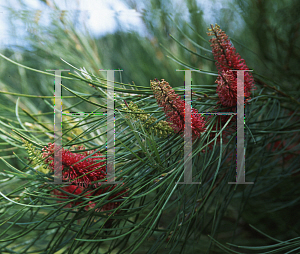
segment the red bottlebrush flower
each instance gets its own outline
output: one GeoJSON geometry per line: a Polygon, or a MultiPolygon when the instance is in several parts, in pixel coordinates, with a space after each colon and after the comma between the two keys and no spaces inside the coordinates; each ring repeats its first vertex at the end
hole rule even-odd
{"type": "Polygon", "coordinates": [[[216,90],[220,100],[220,103],[225,107],[232,107],[237,105],[237,85],[236,76],[233,72],[228,70],[229,71],[222,71],[222,74],[218,76],[216,82],[218,85],[216,90]]]}
{"type": "MultiPolygon", "coordinates": [[[[181,100],[181,97],[175,93],[174,89],[169,85],[170,84],[163,79],[162,78],[162,82],[156,79],[154,81],[150,81],[153,92],[159,106],[163,108],[166,115],[168,122],[172,123],[172,127],[176,133],[183,133],[185,126],[185,104],[184,100],[181,100]]],[[[200,137],[201,133],[205,132],[206,130],[205,126],[206,122],[204,118],[200,115],[196,109],[191,109],[191,126],[193,139],[197,137],[200,137]]]]}
{"type": "MultiPolygon", "coordinates": [[[[212,50],[218,71],[219,75],[216,81],[217,85],[217,92],[220,99],[221,104],[226,107],[232,107],[237,105],[237,72],[232,70],[249,70],[246,64],[244,59],[237,53],[235,48],[231,44],[229,39],[225,32],[221,30],[218,25],[212,26],[208,35],[212,35],[216,37],[211,39],[210,39],[212,50]]],[[[252,74],[249,72],[244,72],[244,91],[245,103],[250,99],[251,89],[254,88],[254,80],[252,74]]]]}
{"type": "MultiPolygon", "coordinates": [[[[72,152],[63,148],[61,149],[62,156],[62,178],[77,185],[86,187],[92,183],[92,182],[106,178],[106,169],[104,161],[98,161],[106,159],[102,154],[98,152],[94,154],[89,158],[80,162],[79,161],[83,159],[95,151],[84,152],[81,154],[72,152]],[[99,158],[94,158],[96,156],[99,158]]],[[[43,157],[48,157],[45,161],[46,163],[50,163],[50,167],[54,170],[54,151],[55,145],[49,142],[48,147],[43,148],[44,154],[43,152],[43,157]]],[[[82,147],[79,147],[78,150],[82,149],[82,147]]],[[[97,185],[95,182],[94,186],[96,187],[97,185]]]]}
{"type": "MultiPolygon", "coordinates": [[[[108,186],[99,190],[95,192],[94,188],[101,186],[101,182],[92,184],[94,182],[103,179],[107,177],[105,166],[106,162],[98,160],[105,160],[102,154],[98,152],[94,154],[89,158],[80,162],[78,162],[94,152],[95,151],[86,151],[81,154],[72,152],[63,148],[62,149],[62,176],[63,180],[73,183],[65,187],[62,187],[61,190],[73,194],[77,195],[81,195],[85,197],[97,196],[106,192],[110,189],[111,186],[108,186]],[[83,193],[87,187],[89,189],[83,195],[83,193]],[[97,156],[99,158],[93,158],[97,156]]],[[[43,148],[44,153],[43,154],[46,163],[49,163],[50,168],[54,171],[54,152],[55,144],[49,143],[47,147],[43,148]]],[[[121,202],[113,202],[106,204],[96,211],[105,211],[113,209],[119,206],[121,202]]],[[[52,193],[56,196],[62,199],[71,199],[75,198],[67,194],[55,189],[52,193]]],[[[79,205],[82,201],[75,202],[71,202],[64,207],[69,208],[79,205]]],[[[117,196],[123,196],[127,195],[126,193],[122,195],[127,190],[124,190],[108,198],[109,200],[117,196]]],[[[95,205],[91,200],[87,206],[85,206],[85,210],[92,209],[95,205]]],[[[83,147],[78,147],[77,151],[78,150],[83,150],[83,147]]],[[[117,186],[113,186],[112,190],[113,189],[117,186]]],[[[63,202],[62,200],[57,202],[63,202]]]]}

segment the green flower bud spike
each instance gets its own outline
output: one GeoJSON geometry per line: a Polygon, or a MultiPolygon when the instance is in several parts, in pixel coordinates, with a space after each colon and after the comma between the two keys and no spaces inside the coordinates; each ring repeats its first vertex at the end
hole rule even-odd
{"type": "MultiPolygon", "coordinates": [[[[157,122],[157,119],[149,114],[145,114],[147,113],[142,114],[128,113],[128,117],[129,117],[135,120],[140,120],[143,125],[145,129],[152,131],[156,136],[162,137],[166,137],[171,134],[175,132],[172,128],[170,123],[162,120],[157,122]]],[[[128,112],[132,112],[141,113],[145,111],[140,109],[139,109],[137,105],[131,101],[128,105],[126,101],[124,102],[126,103],[122,105],[124,110],[128,112]]]]}

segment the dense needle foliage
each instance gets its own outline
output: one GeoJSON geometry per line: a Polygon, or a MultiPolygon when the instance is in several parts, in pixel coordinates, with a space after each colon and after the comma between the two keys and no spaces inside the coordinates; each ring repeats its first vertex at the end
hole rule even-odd
{"type": "MultiPolygon", "coordinates": [[[[51,1],[41,1],[50,14],[51,24],[40,24],[43,14],[29,10],[22,12],[9,8],[9,20],[18,20],[29,27],[26,39],[28,47],[9,47],[1,51],[0,116],[1,159],[0,182],[0,253],[298,253],[300,249],[299,198],[300,157],[299,70],[300,49],[299,28],[299,1],[283,1],[237,0],[226,2],[221,10],[215,10],[214,21],[205,22],[200,4],[193,0],[180,1],[176,4],[169,0],[133,1],[124,1],[129,8],[137,9],[145,28],[145,37],[121,27],[114,33],[97,38],[76,26],[76,12],[62,11],[51,1]],[[219,114],[227,112],[236,113],[237,82],[235,70],[254,70],[245,74],[245,149],[246,181],[255,184],[233,185],[236,175],[236,116],[219,114]],[[53,184],[55,168],[55,142],[53,118],[54,103],[53,86],[54,74],[44,69],[70,69],[62,74],[62,184],[53,184]],[[193,181],[202,184],[176,184],[184,180],[184,155],[185,99],[184,74],[176,69],[193,69],[192,86],[192,155],[193,181]],[[108,85],[106,73],[98,69],[124,70],[115,73],[114,96],[115,114],[115,184],[108,184],[107,157],[107,111],[108,85]]],[[[12,22],[10,32],[18,36],[17,27],[12,22]]],[[[21,6],[25,11],[26,5],[20,1],[21,6]]]]}

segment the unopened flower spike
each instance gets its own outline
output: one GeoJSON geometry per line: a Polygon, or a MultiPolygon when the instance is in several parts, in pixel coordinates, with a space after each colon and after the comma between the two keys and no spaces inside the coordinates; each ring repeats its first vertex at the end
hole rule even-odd
{"type": "MultiPolygon", "coordinates": [[[[166,137],[170,134],[174,133],[170,123],[162,120],[155,123],[157,119],[149,114],[139,114],[129,113],[129,117],[136,120],[140,120],[144,127],[149,130],[153,131],[156,136],[166,137]]],[[[138,106],[131,101],[129,104],[125,101],[125,106],[123,103],[123,109],[127,111],[138,112],[142,113],[144,110],[139,109],[138,106]]]]}
{"type": "MultiPolygon", "coordinates": [[[[172,123],[172,127],[176,133],[183,135],[185,126],[185,104],[184,100],[181,100],[181,97],[175,93],[171,86],[163,78],[161,82],[157,79],[150,81],[152,90],[159,106],[162,107],[166,115],[168,122],[172,123]]],[[[193,139],[200,137],[202,133],[206,131],[205,125],[206,123],[205,119],[200,115],[196,109],[192,108],[191,111],[191,126],[193,139]]]]}
{"type": "Polygon", "coordinates": [[[28,155],[29,155],[29,159],[33,161],[33,165],[31,166],[35,167],[35,169],[41,172],[46,174],[49,173],[50,169],[49,165],[46,163],[44,158],[40,152],[41,151],[36,150],[33,144],[22,138],[23,143],[24,143],[23,145],[27,151],[28,155]]]}

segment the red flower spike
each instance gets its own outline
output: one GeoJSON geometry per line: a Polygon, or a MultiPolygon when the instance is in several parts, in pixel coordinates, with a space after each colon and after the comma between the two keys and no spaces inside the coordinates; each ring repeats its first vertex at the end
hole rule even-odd
{"type": "MultiPolygon", "coordinates": [[[[216,37],[211,39],[210,39],[212,50],[218,71],[219,75],[216,81],[217,85],[217,93],[220,99],[221,104],[225,107],[232,107],[237,105],[237,72],[232,70],[249,70],[246,64],[244,59],[237,53],[235,48],[231,44],[230,40],[223,30],[222,31],[218,25],[212,26],[208,35],[212,35],[216,37]]],[[[244,72],[244,91],[245,103],[250,99],[251,89],[255,89],[253,75],[249,72],[244,72]]]]}
{"type": "MultiPolygon", "coordinates": [[[[181,133],[183,136],[185,125],[185,104],[184,100],[181,100],[181,97],[175,93],[174,89],[163,79],[160,82],[157,78],[153,81],[150,81],[153,92],[159,106],[162,107],[166,115],[168,122],[172,123],[172,127],[176,133],[181,133]]],[[[191,109],[191,125],[193,140],[197,137],[200,137],[201,133],[205,132],[206,130],[205,126],[206,122],[204,118],[200,115],[196,109],[191,109]]]]}
{"type": "MultiPolygon", "coordinates": [[[[62,148],[62,178],[75,184],[84,187],[86,187],[92,183],[92,182],[106,178],[106,169],[104,161],[99,162],[99,160],[103,160],[105,159],[102,154],[98,152],[89,158],[80,162],[79,161],[83,159],[95,151],[84,152],[81,154],[77,153],[73,153],[70,151],[62,148]],[[101,158],[92,158],[96,156],[101,158]]],[[[55,145],[49,142],[48,147],[43,148],[44,154],[43,152],[43,157],[49,157],[45,160],[47,164],[50,163],[50,167],[54,170],[54,149],[55,145]]],[[[82,150],[82,147],[78,147],[80,148],[76,150],[82,150]]],[[[97,183],[93,185],[97,188],[97,183]]]]}
{"type": "MultiPolygon", "coordinates": [[[[82,194],[85,189],[89,187],[93,188],[99,187],[101,183],[96,184],[95,182],[92,186],[92,182],[94,182],[103,179],[107,177],[105,166],[106,162],[102,161],[101,162],[98,160],[105,160],[102,154],[98,152],[94,154],[89,158],[80,162],[78,162],[93,153],[95,151],[86,151],[81,154],[72,152],[63,148],[62,149],[62,176],[63,180],[68,181],[73,183],[68,186],[60,188],[66,192],[77,195],[83,195],[83,197],[97,196],[106,192],[110,189],[110,185],[104,188],[99,190],[94,194],[95,190],[92,189],[82,194]],[[92,158],[97,156],[99,158],[92,158]]],[[[43,148],[43,157],[46,158],[44,162],[49,163],[50,168],[54,171],[54,152],[55,144],[49,142],[48,147],[43,148]]],[[[112,202],[106,204],[100,208],[96,209],[96,211],[105,211],[114,209],[118,207],[122,202],[112,202]]],[[[55,189],[52,193],[57,197],[59,197],[62,199],[75,199],[67,194],[55,189]]],[[[80,205],[83,201],[79,201],[75,202],[71,202],[64,207],[69,208],[75,206],[80,205]]],[[[127,195],[127,193],[123,194],[127,190],[124,190],[108,198],[109,200],[117,196],[123,197],[127,195]]],[[[94,207],[96,205],[91,200],[87,206],[85,206],[85,210],[88,210],[94,207]]],[[[82,146],[78,146],[76,150],[82,150],[86,149],[82,146]]],[[[117,186],[113,186],[112,190],[113,189],[117,186]]],[[[63,201],[57,201],[60,202],[65,202],[63,201]]]]}

